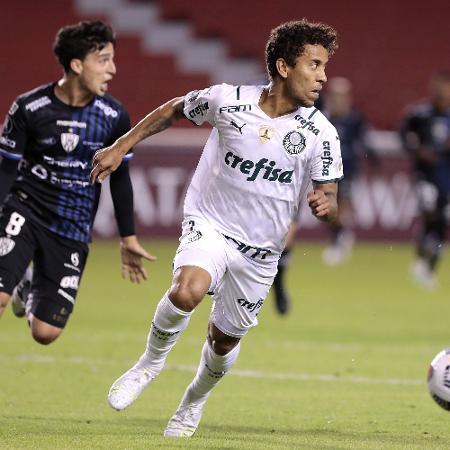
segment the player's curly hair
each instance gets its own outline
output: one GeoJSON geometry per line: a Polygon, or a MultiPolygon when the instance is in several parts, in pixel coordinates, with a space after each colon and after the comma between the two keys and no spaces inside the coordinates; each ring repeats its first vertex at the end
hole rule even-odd
{"type": "Polygon", "coordinates": [[[56,35],[53,47],[53,51],[66,73],[70,72],[70,63],[72,59],[78,59],[82,60],[90,53],[94,51],[103,49],[109,43],[115,44],[116,40],[114,31],[110,26],[100,21],[83,21],[76,24],[66,26],[61,28],[56,35]]]}
{"type": "Polygon", "coordinates": [[[278,73],[276,66],[277,59],[282,58],[291,66],[294,67],[297,59],[304,51],[306,44],[317,45],[321,45],[327,50],[331,56],[338,47],[337,40],[337,33],[331,26],[321,23],[313,23],[303,19],[284,23],[273,29],[270,34],[266,47],[266,66],[269,78],[272,80],[278,73]]]}

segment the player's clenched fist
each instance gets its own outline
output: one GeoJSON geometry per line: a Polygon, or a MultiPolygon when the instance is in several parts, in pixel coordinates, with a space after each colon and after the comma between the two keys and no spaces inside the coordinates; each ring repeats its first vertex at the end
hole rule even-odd
{"type": "Polygon", "coordinates": [[[307,200],[313,214],[315,216],[319,218],[328,215],[330,212],[331,202],[327,195],[323,191],[319,190],[308,192],[307,196],[307,200]]]}

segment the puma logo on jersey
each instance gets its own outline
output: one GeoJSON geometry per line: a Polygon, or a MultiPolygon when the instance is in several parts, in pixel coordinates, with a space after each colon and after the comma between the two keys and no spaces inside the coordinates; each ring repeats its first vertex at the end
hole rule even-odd
{"type": "Polygon", "coordinates": [[[280,168],[276,168],[276,161],[270,161],[266,158],[262,158],[256,163],[250,160],[245,160],[231,152],[227,152],[224,160],[226,165],[239,171],[244,174],[249,175],[246,179],[248,181],[255,181],[257,177],[261,175],[263,179],[274,182],[275,181],[285,184],[292,183],[293,170],[284,170],[280,168]]]}
{"type": "Polygon", "coordinates": [[[238,126],[238,125],[233,119],[232,121],[231,119],[230,124],[239,131],[242,136],[243,132],[242,134],[242,129],[246,124],[245,122],[242,126],[238,126]]]}

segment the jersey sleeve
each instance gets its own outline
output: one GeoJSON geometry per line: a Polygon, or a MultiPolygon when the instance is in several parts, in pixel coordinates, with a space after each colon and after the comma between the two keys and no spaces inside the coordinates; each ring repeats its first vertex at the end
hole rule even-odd
{"type": "Polygon", "coordinates": [[[326,183],[337,182],[343,178],[343,167],[341,154],[339,137],[335,128],[330,124],[324,132],[320,136],[315,149],[311,169],[311,178],[313,182],[320,183],[326,183]]]}
{"type": "MultiPolygon", "coordinates": [[[[134,211],[133,190],[129,172],[129,166],[128,162],[133,156],[133,152],[131,148],[123,158],[121,164],[116,171],[111,174],[110,181],[110,190],[115,212],[115,216],[119,231],[121,237],[135,235],[134,226],[134,211]]],[[[131,127],[129,113],[124,109],[122,109],[117,123],[115,127],[114,132],[111,137],[111,144],[117,140],[121,136],[129,131],[131,127]]]]}
{"type": "Polygon", "coordinates": [[[117,170],[111,174],[110,183],[110,187],[111,195],[114,207],[115,215],[116,220],[120,236],[123,237],[129,236],[135,234],[134,217],[134,200],[133,189],[130,177],[129,166],[127,162],[124,160],[117,170]]]}
{"type": "Polygon", "coordinates": [[[206,89],[191,91],[185,96],[184,105],[184,114],[187,119],[199,126],[206,122],[215,127],[215,113],[224,89],[224,85],[216,85],[206,89]]]}
{"type": "Polygon", "coordinates": [[[11,106],[4,121],[2,133],[0,137],[0,156],[1,156],[7,159],[17,160],[17,161],[21,159],[26,146],[28,137],[27,134],[27,123],[26,116],[20,103],[16,100],[11,106]]]}

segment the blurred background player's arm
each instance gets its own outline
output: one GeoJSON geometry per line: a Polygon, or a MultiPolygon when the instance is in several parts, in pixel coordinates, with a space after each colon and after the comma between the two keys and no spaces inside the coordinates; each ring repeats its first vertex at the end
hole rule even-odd
{"type": "Polygon", "coordinates": [[[438,156],[435,151],[425,145],[426,139],[425,135],[429,127],[425,119],[421,118],[415,114],[408,114],[403,123],[401,130],[401,137],[405,149],[410,155],[419,165],[432,166],[437,162],[438,156]]]}

